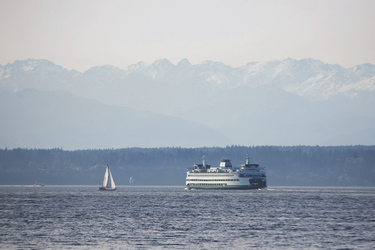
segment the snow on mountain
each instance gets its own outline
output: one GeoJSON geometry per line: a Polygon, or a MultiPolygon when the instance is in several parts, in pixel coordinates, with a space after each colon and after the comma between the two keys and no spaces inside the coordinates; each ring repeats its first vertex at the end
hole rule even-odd
{"type": "Polygon", "coordinates": [[[175,65],[165,58],[151,63],[140,62],[122,69],[108,65],[94,67],[82,73],[72,70],[68,70],[47,60],[36,60],[30,59],[0,66],[0,91],[20,91],[24,89],[34,89],[44,91],[66,91],[78,97],[94,99],[106,104],[131,108],[135,110],[146,110],[187,120],[205,125],[230,138],[234,143],[247,145],[264,144],[314,144],[342,142],[344,137],[345,144],[361,144],[360,138],[369,138],[368,134],[375,130],[375,116],[372,109],[375,105],[375,65],[363,64],[348,69],[338,65],[327,64],[311,58],[299,60],[289,59],[260,62],[252,62],[240,67],[232,67],[219,62],[207,61],[193,66],[186,58],[175,65]]]}
{"type": "Polygon", "coordinates": [[[241,80],[242,75],[240,74],[238,69],[232,67],[219,62],[207,61],[193,67],[194,76],[195,75],[209,83],[217,87],[230,89],[238,86],[241,80]]]}
{"type": "Polygon", "coordinates": [[[332,83],[336,83],[337,80],[332,82],[332,78],[335,74],[342,75],[346,69],[338,65],[331,65],[325,64],[319,60],[309,59],[295,60],[289,58],[281,61],[273,61],[257,63],[250,63],[244,66],[246,73],[243,84],[256,85],[254,86],[276,85],[289,92],[295,93],[301,96],[306,96],[312,99],[328,98],[332,92],[327,95],[327,91],[332,90],[332,83]]]}
{"type": "Polygon", "coordinates": [[[111,88],[112,86],[110,85],[120,85],[118,84],[122,82],[122,80],[126,78],[126,72],[125,72],[121,69],[113,66],[107,65],[103,65],[105,66],[99,66],[91,68],[84,72],[84,74],[80,76],[81,80],[81,82],[84,82],[91,87],[105,88],[107,87],[111,88]]]}
{"type": "Polygon", "coordinates": [[[161,59],[161,60],[156,61],[152,64],[147,67],[145,73],[150,76],[154,79],[161,79],[165,77],[167,73],[175,67],[169,60],[165,59],[161,59]]]}
{"type": "Polygon", "coordinates": [[[124,69],[126,75],[129,76],[130,74],[134,74],[136,72],[140,72],[145,70],[145,69],[149,64],[145,62],[141,61],[136,64],[131,65],[125,68],[124,69]]]}
{"type": "Polygon", "coordinates": [[[130,77],[132,81],[137,81],[136,77],[141,77],[153,79],[159,82],[171,82],[176,84],[180,81],[185,81],[192,79],[202,81],[220,88],[235,88],[241,85],[247,85],[251,87],[256,87],[268,85],[275,85],[285,90],[314,100],[325,99],[338,95],[356,96],[358,91],[375,91],[375,65],[367,64],[358,65],[352,68],[347,69],[339,65],[326,64],[319,60],[309,59],[296,60],[289,58],[281,61],[253,62],[241,67],[235,68],[219,62],[206,61],[197,65],[191,65],[187,59],[183,59],[175,66],[167,59],[158,60],[151,64],[140,62],[122,69],[107,65],[94,67],[82,73],[73,70],[69,71],[49,61],[28,59],[23,61],[16,61],[12,64],[8,64],[0,67],[0,80],[2,89],[11,90],[18,90],[26,88],[34,88],[42,90],[68,90],[72,82],[79,85],[82,81],[96,83],[100,86],[112,83],[116,84],[128,82],[130,77]]]}
{"type": "Polygon", "coordinates": [[[47,60],[40,60],[28,59],[21,61],[16,61],[12,64],[8,64],[1,68],[0,73],[0,82],[1,90],[7,90],[16,91],[28,88],[32,88],[45,90],[68,89],[73,84],[75,79],[82,74],[74,70],[68,70],[47,60]]]}

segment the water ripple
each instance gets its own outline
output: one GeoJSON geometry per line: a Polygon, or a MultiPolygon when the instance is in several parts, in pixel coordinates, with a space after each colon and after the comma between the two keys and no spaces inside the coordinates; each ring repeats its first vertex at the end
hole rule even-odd
{"type": "Polygon", "coordinates": [[[64,249],[68,248],[89,249],[111,249],[115,248],[138,249],[192,249],[226,248],[224,249],[253,248],[299,249],[305,248],[364,249],[373,249],[375,242],[375,195],[375,188],[290,188],[276,187],[265,190],[185,190],[181,187],[154,187],[120,186],[116,192],[98,192],[94,186],[47,186],[42,188],[11,186],[2,186],[0,190],[0,249],[64,249]]]}

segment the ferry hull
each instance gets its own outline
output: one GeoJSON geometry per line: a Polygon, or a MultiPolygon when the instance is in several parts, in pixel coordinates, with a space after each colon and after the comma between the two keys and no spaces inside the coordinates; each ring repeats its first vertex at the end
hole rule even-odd
{"type": "Polygon", "coordinates": [[[222,189],[243,190],[256,189],[260,189],[267,188],[267,186],[233,186],[224,186],[220,187],[216,186],[212,186],[206,185],[208,186],[188,186],[187,189],[222,189]]]}
{"type": "Polygon", "coordinates": [[[190,182],[190,181],[186,183],[186,187],[189,189],[258,189],[265,188],[267,187],[265,179],[249,179],[248,182],[250,184],[244,185],[246,184],[233,185],[225,183],[221,184],[211,183],[194,183],[190,182]]]}
{"type": "Polygon", "coordinates": [[[189,189],[259,189],[267,187],[266,179],[266,175],[264,168],[260,168],[258,164],[250,164],[247,157],[246,163],[239,168],[233,168],[229,159],[223,159],[220,163],[220,167],[211,167],[211,165],[205,164],[205,157],[202,164],[195,164],[193,169],[187,171],[186,180],[186,188],[189,189]]]}

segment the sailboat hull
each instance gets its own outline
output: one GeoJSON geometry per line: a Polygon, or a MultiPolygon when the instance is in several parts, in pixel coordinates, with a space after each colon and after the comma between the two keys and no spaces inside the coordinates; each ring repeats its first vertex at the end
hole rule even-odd
{"type": "Polygon", "coordinates": [[[99,191],[114,191],[118,188],[113,188],[99,187],[99,191]]]}

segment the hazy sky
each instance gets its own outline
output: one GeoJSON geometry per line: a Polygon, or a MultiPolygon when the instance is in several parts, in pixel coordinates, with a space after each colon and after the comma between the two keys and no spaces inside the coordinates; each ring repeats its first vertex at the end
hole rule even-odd
{"type": "Polygon", "coordinates": [[[50,60],[66,68],[82,71],[94,66],[108,64],[122,68],[140,61],[152,62],[166,57],[175,64],[185,57],[194,65],[207,60],[219,61],[235,67],[244,65],[248,62],[290,58],[299,59],[309,57],[322,60],[327,63],[337,63],[347,67],[363,63],[375,63],[375,0],[278,0],[274,1],[262,0],[258,1],[220,0],[124,0],[0,0],[0,64],[4,65],[15,61],[29,58],[50,60]]]}

